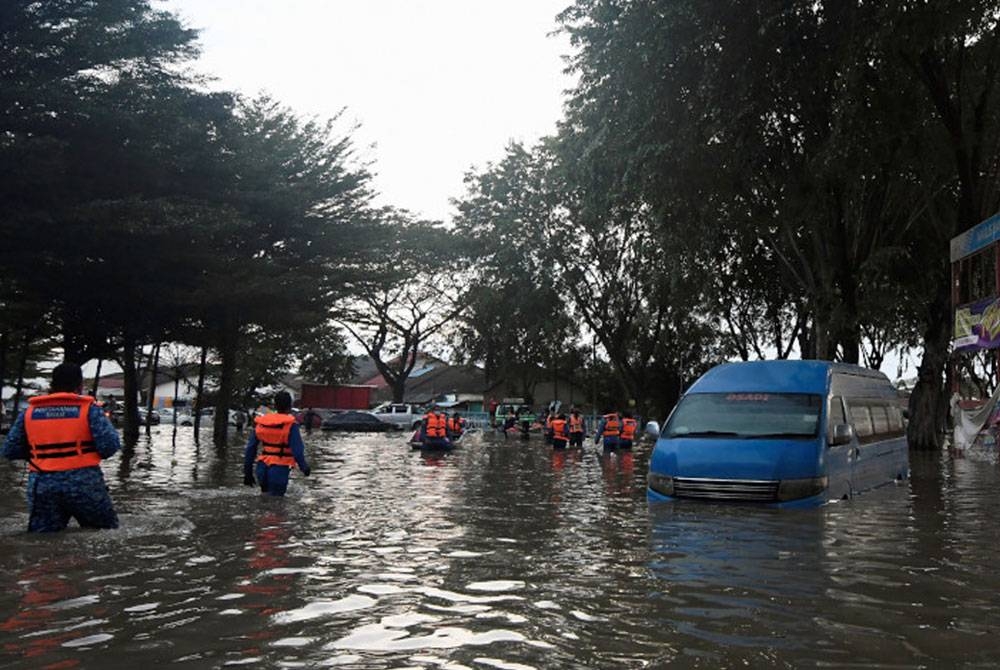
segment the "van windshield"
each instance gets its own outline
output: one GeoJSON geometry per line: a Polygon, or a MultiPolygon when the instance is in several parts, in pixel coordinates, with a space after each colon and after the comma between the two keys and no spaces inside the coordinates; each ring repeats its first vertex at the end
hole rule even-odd
{"type": "Polygon", "coordinates": [[[711,393],[686,395],[680,402],[663,431],[663,437],[748,438],[799,438],[816,437],[820,426],[821,396],[806,394],[748,393],[711,393]]]}

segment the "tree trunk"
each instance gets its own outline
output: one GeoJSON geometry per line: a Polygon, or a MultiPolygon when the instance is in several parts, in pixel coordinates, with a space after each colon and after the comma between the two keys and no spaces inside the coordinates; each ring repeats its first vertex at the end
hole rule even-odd
{"type": "MultiPolygon", "coordinates": [[[[6,365],[8,341],[8,333],[5,331],[0,334],[0,403],[2,403],[2,390],[5,385],[6,379],[6,365]]],[[[1,406],[0,408],[0,417],[3,414],[1,406]]],[[[14,418],[10,418],[11,423],[14,418]]]]}
{"type": "Polygon", "coordinates": [[[208,346],[202,346],[199,367],[196,396],[194,406],[193,428],[195,441],[197,444],[200,427],[201,419],[201,411],[203,408],[203,401],[204,383],[207,365],[207,356],[208,346]]]}
{"type": "Polygon", "coordinates": [[[942,432],[946,428],[947,408],[947,394],[942,382],[948,355],[950,328],[948,287],[946,283],[929,307],[929,322],[924,337],[924,352],[918,370],[918,379],[909,400],[909,422],[907,432],[910,447],[919,450],[940,449],[942,432]]]}
{"type": "Polygon", "coordinates": [[[137,399],[139,387],[137,373],[134,341],[126,337],[123,344],[122,357],[123,379],[123,439],[126,447],[134,447],[139,438],[138,409],[138,403],[137,399]]]}
{"type": "Polygon", "coordinates": [[[839,282],[841,290],[840,318],[837,330],[839,342],[842,350],[844,362],[858,365],[860,360],[860,331],[857,319],[857,289],[854,276],[845,271],[842,275],[839,282]]]}
{"type": "Polygon", "coordinates": [[[97,361],[97,365],[91,389],[91,395],[96,398],[99,385],[100,376],[102,365],[103,359],[99,358],[97,361]]]}
{"type": "Polygon", "coordinates": [[[155,399],[156,382],[158,367],[160,347],[159,341],[155,346],[153,350],[147,401],[146,405],[147,415],[145,430],[147,437],[151,435],[151,419],[153,411],[155,399]]]}
{"type": "Polygon", "coordinates": [[[226,444],[228,435],[228,415],[231,404],[234,384],[235,366],[239,333],[236,325],[227,325],[220,339],[220,347],[221,365],[219,386],[213,420],[213,439],[216,446],[221,447],[226,444]]]}
{"type": "Polygon", "coordinates": [[[13,399],[13,416],[16,417],[19,412],[20,402],[22,394],[23,382],[27,361],[29,349],[33,334],[29,331],[25,331],[18,362],[17,375],[14,398],[13,399]]]}
{"type": "Polygon", "coordinates": [[[86,338],[82,331],[80,321],[75,318],[75,315],[69,314],[67,309],[64,308],[62,314],[62,336],[63,360],[81,365],[86,361],[86,338]]]}
{"type": "Polygon", "coordinates": [[[400,403],[404,402],[407,377],[401,376],[391,384],[394,403],[400,403]]]}

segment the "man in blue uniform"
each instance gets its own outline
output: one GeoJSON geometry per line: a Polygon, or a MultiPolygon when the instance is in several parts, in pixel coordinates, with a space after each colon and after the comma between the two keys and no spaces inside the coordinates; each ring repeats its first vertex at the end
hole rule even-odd
{"type": "Polygon", "coordinates": [[[619,444],[621,429],[621,419],[619,414],[615,411],[610,411],[601,418],[594,435],[594,443],[597,444],[603,440],[603,447],[607,450],[613,450],[618,448],[619,444]]]}
{"type": "Polygon", "coordinates": [[[276,412],[259,416],[255,420],[255,425],[246,445],[244,463],[244,485],[251,486],[258,482],[262,492],[274,496],[283,496],[286,492],[291,468],[297,465],[305,477],[310,475],[311,470],[305,458],[304,447],[299,427],[291,413],[291,395],[283,390],[275,395],[274,400],[276,412]],[[256,483],[254,479],[254,463],[256,459],[256,483]],[[257,454],[258,445],[262,446],[260,457],[257,454]]]}
{"type": "Polygon", "coordinates": [[[117,528],[119,522],[99,465],[101,460],[112,456],[121,448],[118,435],[102,410],[91,397],[81,395],[83,380],[81,368],[73,363],[62,363],[53,370],[50,394],[30,399],[28,408],[18,416],[4,442],[2,454],[6,459],[26,459],[29,464],[27,495],[29,511],[29,532],[51,532],[65,529],[72,517],[84,528],[117,528]]]}

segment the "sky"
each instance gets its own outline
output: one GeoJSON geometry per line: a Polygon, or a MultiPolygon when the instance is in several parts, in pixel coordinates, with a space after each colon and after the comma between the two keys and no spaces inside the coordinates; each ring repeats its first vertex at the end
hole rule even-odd
{"type": "Polygon", "coordinates": [[[354,136],[360,158],[372,164],[380,204],[405,208],[425,218],[448,221],[454,213],[449,201],[464,194],[463,175],[500,159],[510,140],[531,144],[554,131],[562,113],[563,92],[573,85],[562,58],[571,52],[567,36],[551,34],[557,29],[555,17],[571,0],[165,0],[158,6],[179,14],[188,26],[200,29],[203,53],[195,69],[218,78],[213,87],[253,94],[265,92],[297,112],[326,119],[345,109],[340,126],[354,136]]]}

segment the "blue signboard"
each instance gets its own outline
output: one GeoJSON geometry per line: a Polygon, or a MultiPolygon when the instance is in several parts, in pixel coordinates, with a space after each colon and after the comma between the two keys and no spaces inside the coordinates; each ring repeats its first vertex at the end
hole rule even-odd
{"type": "Polygon", "coordinates": [[[951,240],[950,247],[950,258],[953,263],[982,249],[1000,240],[1000,213],[983,221],[972,228],[951,240]]]}

